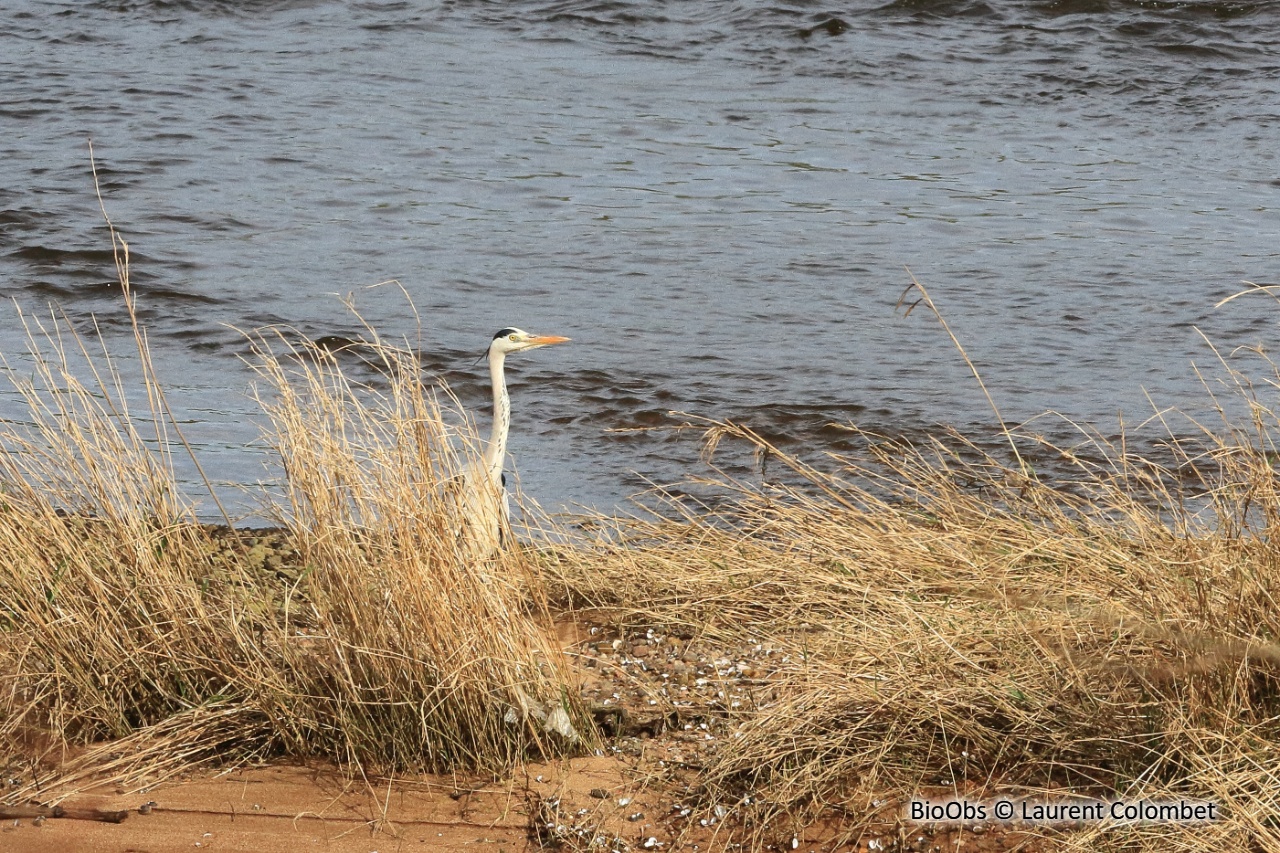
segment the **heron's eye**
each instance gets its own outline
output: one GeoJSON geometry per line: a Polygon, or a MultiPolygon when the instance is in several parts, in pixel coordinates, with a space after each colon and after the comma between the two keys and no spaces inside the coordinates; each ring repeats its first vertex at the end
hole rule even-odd
{"type": "Polygon", "coordinates": [[[509,341],[516,342],[518,339],[518,335],[514,333],[513,333],[508,336],[509,341]]]}

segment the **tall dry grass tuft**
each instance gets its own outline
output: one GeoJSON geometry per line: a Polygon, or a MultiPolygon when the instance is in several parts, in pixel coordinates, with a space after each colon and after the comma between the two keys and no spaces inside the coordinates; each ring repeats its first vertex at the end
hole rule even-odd
{"type": "MultiPolygon", "coordinates": [[[[185,443],[159,385],[142,330],[135,323],[137,380],[103,351],[95,353],[65,317],[29,322],[30,362],[10,366],[9,375],[27,407],[27,419],[0,423],[0,744],[43,744],[43,758],[61,769],[31,774],[28,785],[4,792],[7,800],[60,798],[104,779],[139,787],[207,761],[239,762],[270,754],[337,759],[353,769],[497,769],[527,755],[545,757],[580,748],[591,731],[531,574],[530,555],[519,547],[490,553],[469,545],[456,498],[456,476],[468,453],[467,427],[423,387],[412,355],[375,340],[364,350],[379,358],[381,387],[359,386],[344,376],[333,355],[309,341],[262,336],[258,353],[269,440],[285,462],[284,499],[275,509],[287,527],[285,552],[267,557],[257,538],[199,522],[193,504],[179,492],[171,452],[185,443]],[[147,402],[142,415],[129,408],[133,399],[147,402]],[[67,748],[99,742],[86,753],[67,748]]],[[[114,233],[121,284],[132,317],[127,246],[114,233]]]]}
{"type": "Polygon", "coordinates": [[[784,651],[776,670],[759,684],[760,705],[730,713],[735,726],[700,779],[705,802],[731,808],[755,827],[810,820],[834,804],[856,830],[884,798],[1072,790],[1134,797],[1205,797],[1221,803],[1228,819],[1202,827],[1155,826],[1063,836],[1062,844],[1081,848],[1280,847],[1275,781],[1280,733],[1280,558],[1275,526],[1279,505],[1270,439],[1278,423],[1275,412],[1255,405],[1248,427],[1168,442],[1158,462],[1093,437],[1090,448],[1056,449],[1023,435],[1025,451],[1011,466],[954,435],[921,448],[865,435],[865,457],[831,457],[823,471],[783,452],[746,426],[708,422],[710,442],[738,441],[790,469],[783,484],[718,477],[700,484],[724,493],[713,509],[669,496],[657,512],[637,518],[599,521],[607,529],[588,547],[561,550],[549,583],[571,603],[611,611],[619,622],[666,626],[736,644],[764,642],[784,651]],[[1038,479],[1026,463],[1050,452],[1077,471],[1075,478],[1038,479]]]}
{"type": "Polygon", "coordinates": [[[508,763],[532,749],[548,756],[576,739],[586,719],[559,648],[526,549],[485,549],[495,537],[475,531],[464,473],[479,457],[481,448],[446,389],[426,390],[414,354],[372,337],[354,348],[375,369],[378,385],[355,383],[343,370],[336,352],[281,333],[258,339],[258,367],[267,387],[260,399],[270,422],[269,439],[280,453],[287,475],[281,517],[298,543],[308,572],[308,630],[324,652],[286,650],[286,661],[311,694],[326,698],[306,701],[310,712],[322,707],[341,712],[341,720],[315,719],[312,727],[334,738],[331,751],[360,756],[394,757],[397,763],[422,764],[422,743],[432,743],[431,767],[450,766],[484,756],[508,763]]]}
{"type": "MultiPolygon", "coordinates": [[[[139,419],[130,408],[129,384],[122,369],[104,353],[94,355],[66,318],[55,316],[46,324],[28,320],[30,364],[8,366],[11,380],[27,406],[28,420],[0,424],[0,711],[0,744],[36,733],[59,753],[69,744],[130,736],[173,718],[243,699],[249,683],[266,678],[257,629],[272,621],[271,602],[280,596],[256,589],[258,581],[212,537],[210,529],[195,522],[191,506],[178,492],[169,449],[173,426],[153,392],[141,397],[157,407],[139,419]]],[[[240,756],[272,747],[272,733],[261,708],[240,706],[235,727],[217,745],[241,744],[240,756]]],[[[152,382],[143,352],[142,385],[152,382]]]]}

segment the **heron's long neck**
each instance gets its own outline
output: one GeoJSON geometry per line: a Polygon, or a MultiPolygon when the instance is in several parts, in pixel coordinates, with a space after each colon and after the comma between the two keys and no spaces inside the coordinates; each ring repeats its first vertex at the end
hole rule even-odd
{"type": "Polygon", "coordinates": [[[510,405],[505,381],[504,366],[505,354],[498,351],[490,351],[489,360],[493,398],[493,420],[491,436],[484,456],[485,466],[492,482],[500,483],[505,456],[507,439],[510,423],[510,405]]]}

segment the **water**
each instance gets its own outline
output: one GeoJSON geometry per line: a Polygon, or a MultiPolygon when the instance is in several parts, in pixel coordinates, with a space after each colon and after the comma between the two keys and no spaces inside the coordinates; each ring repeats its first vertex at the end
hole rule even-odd
{"type": "MultiPolygon", "coordinates": [[[[926,284],[1011,423],[1051,410],[1110,432],[1148,416],[1152,401],[1205,415],[1209,401],[1190,364],[1214,364],[1201,332],[1223,349],[1271,342],[1276,306],[1260,296],[1213,308],[1241,283],[1277,281],[1280,189],[1276,128],[1280,113],[1279,11],[1271,3],[1021,2],[664,2],[43,2],[8,0],[0,20],[0,289],[29,311],[54,302],[83,328],[95,317],[115,351],[128,350],[127,326],[90,174],[87,140],[93,138],[107,210],[133,250],[133,275],[161,375],[205,464],[226,484],[249,484],[276,475],[256,438],[243,330],[284,322],[314,337],[356,338],[361,328],[333,294],[355,291],[362,314],[388,337],[419,337],[399,287],[366,287],[395,278],[420,311],[424,359],[487,418],[487,376],[474,359],[501,326],[572,336],[575,343],[512,358],[513,458],[525,491],[547,506],[615,506],[650,481],[673,482],[698,468],[693,437],[640,429],[678,424],[670,410],[742,420],[808,456],[847,445],[829,423],[850,421],[888,435],[922,436],[945,424],[994,442],[994,416],[949,339],[923,310],[904,319],[894,306],[913,273],[926,284]]],[[[20,350],[20,326],[11,311],[0,322],[0,347],[20,350]]],[[[1070,441],[1071,427],[1043,418],[1036,429],[1070,441]]],[[[1,398],[0,417],[22,417],[12,397],[1,398]]]]}

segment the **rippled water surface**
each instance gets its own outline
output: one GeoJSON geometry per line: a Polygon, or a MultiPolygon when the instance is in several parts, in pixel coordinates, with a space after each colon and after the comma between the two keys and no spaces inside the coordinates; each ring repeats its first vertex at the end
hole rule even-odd
{"type": "MultiPolygon", "coordinates": [[[[133,250],[132,272],[161,374],[202,457],[225,483],[251,483],[274,475],[256,437],[242,330],[285,322],[313,336],[358,337],[361,328],[333,294],[355,291],[364,316],[390,338],[419,334],[399,288],[365,286],[396,278],[421,312],[424,359],[487,419],[487,375],[473,360],[500,326],[572,336],[574,344],[513,357],[514,460],[526,491],[545,505],[614,506],[649,480],[676,481],[696,466],[696,442],[646,428],[670,424],[669,410],[746,420],[793,449],[839,447],[832,421],[913,437],[950,423],[978,437],[994,435],[991,411],[950,341],[927,314],[894,312],[910,270],[928,287],[1011,422],[1049,410],[1111,430],[1150,414],[1152,401],[1205,413],[1209,401],[1190,365],[1214,363],[1200,332],[1223,348],[1271,343],[1276,305],[1258,296],[1213,308],[1247,281],[1280,279],[1280,12],[1274,4],[1064,0],[1011,2],[534,2],[43,2],[8,0],[0,20],[0,288],[27,311],[54,303],[84,327],[95,316],[116,350],[127,350],[126,323],[88,164],[92,137],[108,211],[133,250]]],[[[0,315],[0,347],[21,351],[21,325],[12,311],[0,315]]],[[[1,417],[23,417],[14,399],[3,396],[1,417]]],[[[1040,430],[1067,439],[1067,426],[1042,420],[1040,430]]]]}

